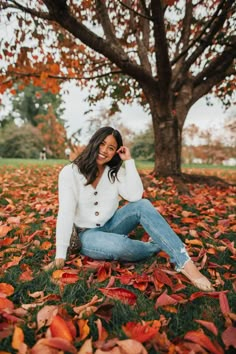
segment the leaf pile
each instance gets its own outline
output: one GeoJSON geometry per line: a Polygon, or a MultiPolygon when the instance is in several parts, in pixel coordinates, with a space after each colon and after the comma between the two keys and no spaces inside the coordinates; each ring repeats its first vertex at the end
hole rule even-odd
{"type": "MultiPolygon", "coordinates": [[[[235,243],[236,221],[235,209],[236,205],[235,187],[222,188],[196,184],[188,186],[189,194],[179,195],[171,178],[156,180],[146,173],[145,178],[151,180],[145,190],[144,196],[150,199],[157,210],[162,214],[185,243],[190,255],[202,271],[213,283],[215,291],[211,293],[206,293],[196,290],[185,277],[174,270],[168,255],[162,252],[143,262],[136,263],[127,263],[96,261],[80,255],[72,255],[62,270],[43,271],[43,266],[48,264],[55,256],[55,229],[58,206],[57,193],[57,178],[61,165],[23,167],[1,167],[0,256],[1,267],[0,294],[0,353],[40,354],[73,353],[83,354],[88,353],[140,354],[151,353],[211,353],[220,354],[233,352],[236,347],[236,273],[235,268],[236,252],[235,243]]],[[[129,236],[148,241],[149,237],[141,227],[129,236]]]]}

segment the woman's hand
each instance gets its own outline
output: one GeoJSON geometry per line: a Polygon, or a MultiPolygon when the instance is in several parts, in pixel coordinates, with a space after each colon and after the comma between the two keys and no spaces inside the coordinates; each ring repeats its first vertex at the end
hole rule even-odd
{"type": "Polygon", "coordinates": [[[121,146],[117,151],[117,152],[119,155],[121,159],[122,160],[124,160],[122,161],[128,160],[132,158],[131,155],[129,148],[125,146],[121,146]]]}
{"type": "Polygon", "coordinates": [[[54,268],[61,269],[63,268],[65,264],[65,260],[62,258],[58,258],[56,259],[47,265],[48,266],[43,267],[44,270],[47,271],[54,269],[54,268]]]}

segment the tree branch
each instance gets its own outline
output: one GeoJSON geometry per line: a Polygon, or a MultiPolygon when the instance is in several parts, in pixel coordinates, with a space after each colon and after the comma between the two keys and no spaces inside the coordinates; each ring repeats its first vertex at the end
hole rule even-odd
{"type": "MultiPolygon", "coordinates": [[[[135,36],[137,44],[138,51],[138,55],[142,66],[151,74],[151,66],[148,59],[148,56],[145,44],[145,41],[140,39],[139,32],[135,23],[135,19],[134,14],[131,10],[130,12],[130,27],[132,31],[135,36]]],[[[128,1],[126,2],[130,4],[130,0],[126,0],[128,1]]],[[[146,22],[148,21],[141,19],[146,22]]]]}
{"type": "Polygon", "coordinates": [[[193,103],[206,94],[213,88],[213,86],[222,81],[228,76],[235,72],[234,61],[235,54],[236,48],[236,44],[235,47],[230,47],[226,49],[223,53],[214,60],[212,60],[208,66],[198,75],[196,77],[193,81],[193,103]]]}
{"type": "Polygon", "coordinates": [[[116,37],[114,33],[115,32],[114,29],[113,25],[110,20],[108,15],[106,5],[105,7],[105,2],[101,0],[96,0],[96,12],[97,14],[103,29],[106,39],[112,42],[114,42],[119,49],[124,55],[124,53],[123,49],[120,43],[116,37]]]}
{"type": "MultiPolygon", "coordinates": [[[[217,9],[212,18],[209,22],[204,28],[202,32],[200,33],[198,38],[197,38],[191,43],[191,47],[198,41],[200,40],[200,44],[192,54],[185,62],[181,70],[182,74],[188,71],[190,67],[203,52],[211,43],[212,45],[212,40],[218,31],[223,25],[227,17],[228,11],[231,7],[232,5],[232,1],[230,0],[221,0],[217,9]],[[209,27],[209,32],[203,37],[204,34],[209,27]]],[[[189,47],[185,49],[185,51],[190,49],[190,47],[189,47]]]]}
{"type": "Polygon", "coordinates": [[[41,11],[37,11],[33,9],[31,9],[20,4],[17,1],[13,0],[8,0],[8,2],[4,1],[1,1],[0,6],[0,7],[4,9],[11,8],[17,9],[27,13],[34,17],[38,17],[47,20],[52,20],[51,15],[50,17],[49,13],[41,11]],[[10,1],[10,5],[9,3],[10,1]]]}
{"type": "MultiPolygon", "coordinates": [[[[63,76],[49,74],[47,77],[50,79],[55,79],[63,81],[67,81],[76,80],[76,81],[85,80],[90,81],[88,80],[93,80],[111,75],[121,74],[122,72],[121,70],[117,70],[115,71],[111,71],[111,72],[93,76],[85,77],[87,76],[79,76],[75,77],[63,76]]],[[[19,79],[25,77],[35,77],[39,78],[41,75],[41,73],[25,73],[14,71],[8,71],[4,74],[7,76],[8,75],[12,75],[13,77],[6,78],[6,80],[1,82],[0,81],[0,86],[19,79]]]]}
{"type": "Polygon", "coordinates": [[[61,26],[77,38],[81,40],[84,44],[106,57],[118,67],[120,68],[122,72],[134,78],[139,82],[148,82],[153,88],[158,89],[157,81],[153,78],[151,74],[146,71],[142,66],[138,65],[129,59],[128,55],[124,53],[121,53],[119,49],[116,44],[110,41],[104,39],[93,32],[76,19],[72,15],[66,7],[61,13],[57,0],[43,0],[46,6],[48,7],[50,15],[53,16],[53,20],[57,22],[61,26]]]}
{"type": "Polygon", "coordinates": [[[166,37],[164,19],[163,15],[162,2],[161,0],[151,0],[151,5],[152,15],[155,20],[154,23],[155,57],[156,55],[157,71],[160,88],[160,97],[163,105],[166,105],[168,100],[170,82],[171,78],[171,68],[169,60],[167,41],[166,37]]]}
{"type": "Polygon", "coordinates": [[[176,56],[173,61],[172,59],[171,66],[178,62],[176,66],[173,71],[173,77],[177,77],[182,64],[185,59],[187,55],[188,50],[184,49],[189,47],[189,41],[191,30],[191,26],[193,15],[193,7],[192,0],[190,1],[186,1],[185,11],[185,15],[183,21],[183,27],[181,35],[181,37],[177,46],[176,56]],[[181,53],[179,53],[179,47],[182,43],[183,45],[183,49],[181,53]]]}
{"type": "Polygon", "coordinates": [[[130,11],[134,13],[134,14],[144,18],[148,20],[153,21],[153,17],[148,16],[141,13],[135,10],[131,7],[119,0],[118,1],[119,3],[130,11]]]}

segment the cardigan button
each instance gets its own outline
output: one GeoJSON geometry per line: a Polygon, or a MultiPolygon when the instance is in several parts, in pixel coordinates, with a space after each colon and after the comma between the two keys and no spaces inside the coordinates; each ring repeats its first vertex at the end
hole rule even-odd
{"type": "Polygon", "coordinates": [[[95,225],[98,226],[98,227],[102,225],[98,223],[95,225]]]}
{"type": "Polygon", "coordinates": [[[98,216],[99,214],[98,210],[97,212],[96,210],[95,215],[98,216]]]}
{"type": "Polygon", "coordinates": [[[98,205],[98,204],[97,200],[94,204],[94,205],[98,205]]]}
{"type": "Polygon", "coordinates": [[[96,191],[95,190],[94,195],[97,195],[99,193],[96,191]]]}

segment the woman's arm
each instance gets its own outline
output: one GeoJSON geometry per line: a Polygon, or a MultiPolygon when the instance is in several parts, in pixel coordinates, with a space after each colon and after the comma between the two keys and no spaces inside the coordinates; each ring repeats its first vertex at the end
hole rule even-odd
{"type": "Polygon", "coordinates": [[[134,201],[140,200],[142,198],[143,190],[143,185],[139,174],[137,170],[135,165],[135,161],[132,158],[130,152],[128,148],[124,146],[123,146],[116,152],[119,154],[125,165],[125,169],[121,169],[118,174],[118,185],[119,193],[121,197],[131,202],[134,201]]]}

